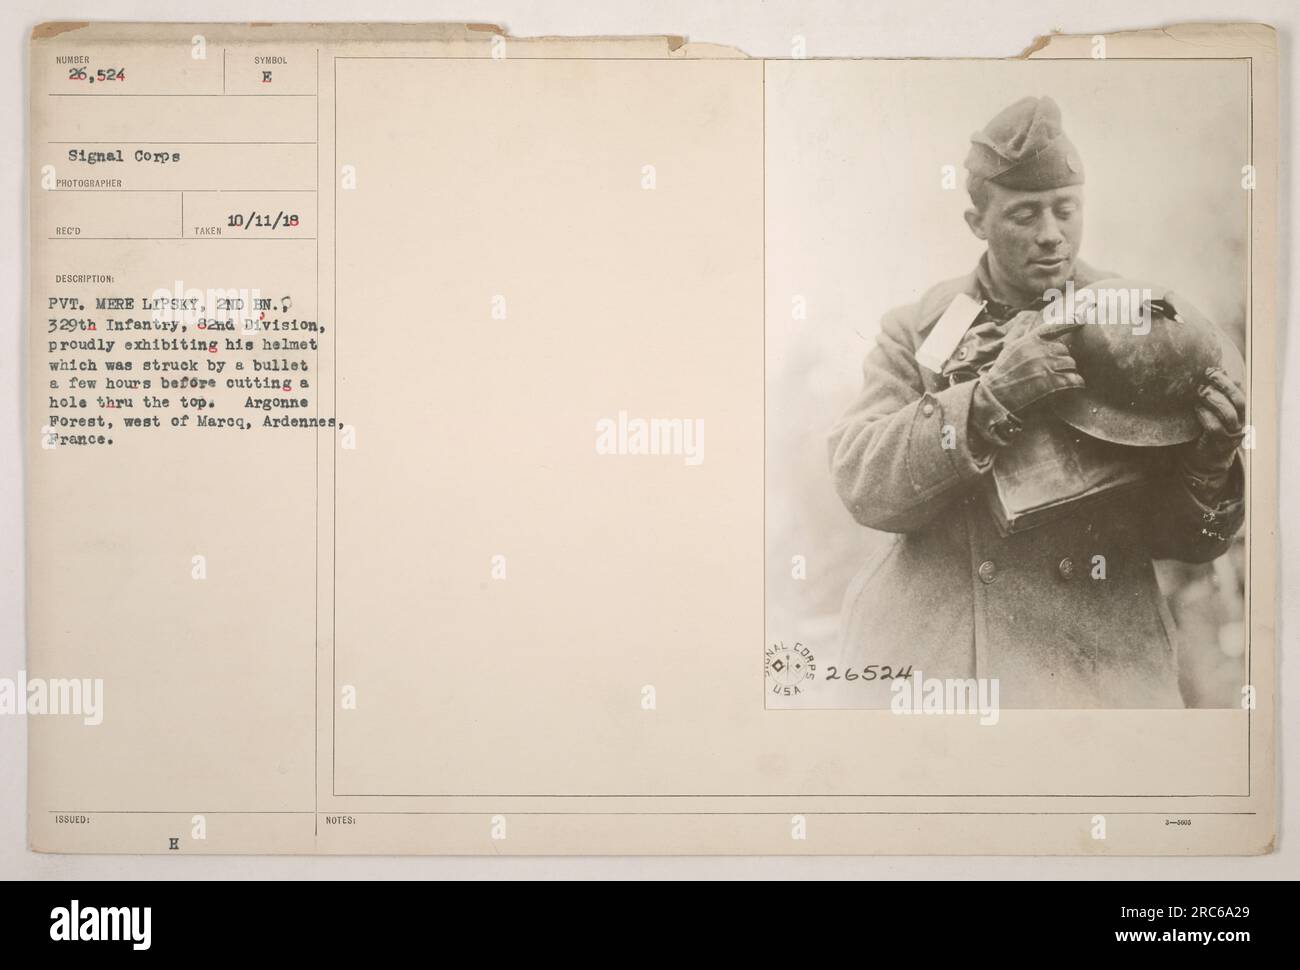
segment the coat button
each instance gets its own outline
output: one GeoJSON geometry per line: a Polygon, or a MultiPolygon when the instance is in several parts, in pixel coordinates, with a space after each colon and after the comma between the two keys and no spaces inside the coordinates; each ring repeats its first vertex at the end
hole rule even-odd
{"type": "Polygon", "coordinates": [[[924,416],[928,417],[933,415],[935,409],[932,403],[927,402],[923,405],[922,410],[924,416]]]}
{"type": "Polygon", "coordinates": [[[1075,567],[1071,558],[1067,557],[1061,560],[1058,565],[1058,572],[1062,579],[1068,580],[1072,578],[1075,571],[1075,567]]]}
{"type": "Polygon", "coordinates": [[[986,560],[979,565],[978,570],[979,579],[986,584],[992,583],[996,577],[996,567],[992,560],[986,560]]]}

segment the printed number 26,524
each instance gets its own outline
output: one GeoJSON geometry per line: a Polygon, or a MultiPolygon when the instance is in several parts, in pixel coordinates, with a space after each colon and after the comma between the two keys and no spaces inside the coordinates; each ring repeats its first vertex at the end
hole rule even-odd
{"type": "Polygon", "coordinates": [[[862,668],[860,673],[853,668],[847,668],[841,673],[838,668],[831,666],[827,668],[826,680],[867,681],[911,678],[912,670],[912,665],[895,669],[888,665],[869,665],[862,668]]]}

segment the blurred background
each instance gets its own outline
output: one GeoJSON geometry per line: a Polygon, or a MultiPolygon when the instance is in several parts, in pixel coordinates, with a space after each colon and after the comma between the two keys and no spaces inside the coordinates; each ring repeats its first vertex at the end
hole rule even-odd
{"type": "MultiPolygon", "coordinates": [[[[767,639],[810,646],[820,666],[841,663],[839,612],[846,586],[875,544],[890,538],[856,525],[835,494],[828,472],[827,432],[861,389],[861,365],[887,309],[916,301],[931,285],[972,270],[983,249],[965,226],[964,160],[970,137],[1002,108],[1027,94],[1055,98],[1087,173],[1082,259],[1103,270],[1173,289],[1205,311],[1238,344],[1251,367],[1246,321],[1250,193],[1242,187],[1243,167],[1250,162],[1249,76],[1242,61],[1081,61],[980,61],[768,62],[766,78],[767,374],[767,639]],[[806,557],[806,579],[791,577],[795,555],[806,557]]],[[[1207,565],[1157,562],[1158,579],[1181,631],[1182,693],[1191,707],[1236,707],[1245,678],[1244,540],[1239,537],[1230,553],[1207,565]]],[[[770,706],[853,707],[854,692],[827,693],[824,687],[796,698],[769,697],[770,706]]]]}

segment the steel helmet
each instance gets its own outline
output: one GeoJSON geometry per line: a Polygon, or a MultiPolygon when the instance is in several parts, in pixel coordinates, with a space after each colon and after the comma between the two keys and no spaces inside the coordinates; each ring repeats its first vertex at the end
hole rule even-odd
{"type": "Polygon", "coordinates": [[[1173,292],[1137,281],[1112,277],[1066,295],[1062,323],[1084,324],[1065,337],[1085,386],[1060,392],[1049,397],[1051,410],[1066,423],[1092,437],[1119,444],[1146,447],[1174,445],[1194,440],[1201,432],[1194,408],[1206,369],[1220,366],[1238,383],[1244,380],[1245,367],[1240,353],[1230,340],[1197,308],[1173,292]]]}

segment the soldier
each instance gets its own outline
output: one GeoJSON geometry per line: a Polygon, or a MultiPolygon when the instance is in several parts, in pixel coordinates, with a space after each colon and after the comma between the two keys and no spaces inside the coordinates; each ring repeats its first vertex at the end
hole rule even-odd
{"type": "Polygon", "coordinates": [[[1244,518],[1244,476],[1239,451],[1246,403],[1241,385],[1218,366],[1197,372],[1195,439],[1159,450],[1158,474],[1133,489],[1092,504],[1072,506],[1050,522],[1009,534],[1000,529],[986,499],[994,463],[1016,445],[1027,422],[1050,420],[1038,416],[1051,396],[1084,384],[1062,329],[1035,327],[1049,291],[1087,286],[1109,276],[1077,259],[1082,229],[1084,171],[1052,99],[1029,97],[1010,105],[974,136],[966,163],[970,205],[965,222],[988,247],[971,274],[935,285],[918,303],[889,312],[864,366],[864,390],[831,432],[831,468],[837,490],[858,524],[890,534],[851,583],[845,603],[846,654],[863,663],[922,672],[926,678],[998,678],[1002,706],[1181,708],[1172,620],[1156,582],[1152,558],[1205,562],[1225,553],[1244,518]],[[918,350],[949,307],[972,307],[971,320],[936,372],[917,362],[918,350]]]}

